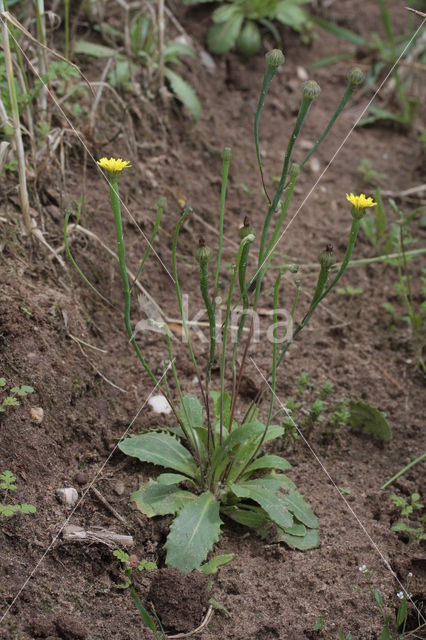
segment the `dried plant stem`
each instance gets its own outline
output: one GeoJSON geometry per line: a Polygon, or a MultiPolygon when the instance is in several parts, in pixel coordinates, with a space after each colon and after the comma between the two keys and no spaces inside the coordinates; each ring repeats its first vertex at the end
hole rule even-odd
{"type": "MultiPolygon", "coordinates": [[[[12,114],[12,122],[14,135],[15,149],[18,163],[19,183],[19,194],[21,210],[24,220],[25,228],[28,234],[31,234],[33,226],[29,211],[29,205],[26,176],[25,156],[20,123],[20,119],[17,99],[9,37],[9,30],[7,22],[2,19],[3,27],[3,45],[5,56],[5,63],[12,114]]],[[[3,0],[0,0],[0,11],[4,12],[4,5],[3,0]]]]}
{"type": "Polygon", "coordinates": [[[164,85],[164,34],[165,30],[164,9],[164,0],[158,0],[158,13],[157,17],[158,29],[158,51],[159,55],[158,64],[158,84],[161,91],[164,85]]]}

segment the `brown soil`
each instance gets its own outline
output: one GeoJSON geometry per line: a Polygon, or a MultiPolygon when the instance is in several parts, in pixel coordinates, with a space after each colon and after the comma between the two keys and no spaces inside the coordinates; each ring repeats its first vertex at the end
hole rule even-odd
{"type": "MultiPolygon", "coordinates": [[[[0,536],[0,615],[7,614],[0,626],[0,639],[50,638],[89,640],[151,638],[129,596],[116,588],[123,578],[108,546],[67,543],[60,536],[65,522],[88,528],[99,527],[134,536],[133,553],[164,566],[163,546],[170,522],[167,518],[148,520],[129,505],[128,495],[157,470],[124,457],[114,446],[126,430],[134,434],[164,422],[144,403],[153,386],[141,371],[124,334],[120,316],[121,294],[118,266],[97,242],[78,234],[71,247],[84,273],[115,306],[104,305],[81,281],[68,262],[66,270],[19,234],[14,183],[3,180],[6,197],[1,211],[2,221],[0,332],[0,373],[11,384],[31,384],[36,391],[0,417],[0,470],[9,469],[19,478],[15,500],[35,504],[38,513],[1,521],[0,536]],[[56,499],[56,488],[74,486],[83,498],[72,514],[56,499]],[[89,487],[93,485],[126,522],[116,519],[89,487]],[[30,421],[30,407],[43,407],[45,417],[40,425],[30,421]]],[[[422,419],[424,381],[416,364],[406,324],[394,328],[381,303],[391,301],[401,315],[404,311],[394,288],[397,275],[392,267],[380,265],[347,271],[343,284],[364,288],[361,297],[330,296],[290,352],[279,378],[277,394],[283,400],[294,394],[294,378],[305,369],[316,386],[332,381],[339,396],[365,400],[385,411],[394,433],[389,446],[345,429],[326,441],[318,428],[309,437],[314,454],[301,441],[283,452],[293,466],[292,477],[319,515],[321,548],[303,553],[263,542],[227,520],[215,552],[235,552],[235,559],[214,578],[211,595],[225,606],[229,614],[216,613],[200,635],[203,640],[335,639],[339,629],[359,640],[379,639],[382,619],[370,592],[352,588],[363,581],[358,568],[364,562],[374,574],[373,584],[381,589],[387,614],[395,615],[400,587],[391,570],[403,584],[409,570],[413,573],[410,590],[417,607],[423,610],[426,596],[426,562],[424,548],[390,531],[398,515],[388,498],[393,489],[407,496],[420,488],[424,468],[417,467],[385,492],[379,490],[384,481],[426,448],[422,419]],[[312,631],[319,613],[324,619],[323,632],[312,631]],[[352,490],[345,502],[334,484],[352,490]]],[[[97,127],[88,142],[93,157],[114,154],[132,158],[133,170],[122,176],[121,193],[134,219],[125,221],[125,234],[129,264],[134,270],[146,245],[137,226],[150,235],[158,196],[168,195],[169,205],[154,249],[171,271],[171,235],[178,216],[177,198],[185,197],[197,214],[180,237],[181,277],[184,292],[198,291],[198,274],[191,255],[200,234],[214,247],[217,239],[208,225],[217,228],[222,147],[231,145],[233,153],[226,217],[224,264],[232,264],[238,228],[247,212],[258,231],[264,214],[251,131],[265,61],[261,55],[247,60],[232,54],[216,60],[214,75],[195,61],[184,71],[199,93],[204,108],[202,120],[194,127],[176,105],[153,107],[127,95],[129,110],[118,136],[108,148],[100,142],[115,131],[110,97],[103,97],[97,127]]],[[[418,124],[407,132],[386,126],[355,130],[299,213],[297,208],[320,174],[311,167],[300,177],[290,215],[291,223],[273,264],[277,265],[293,256],[307,264],[331,241],[339,258],[343,257],[351,219],[344,193],[369,190],[356,169],[363,156],[388,177],[386,187],[396,192],[421,183],[422,154],[418,124]]],[[[344,43],[324,34],[308,48],[293,33],[284,29],[285,66],[273,84],[260,128],[266,176],[276,176],[300,99],[297,69],[345,48],[344,43]]],[[[208,605],[197,575],[183,578],[163,569],[142,575],[138,583],[142,602],[153,603],[168,632],[188,631],[200,624],[208,605]]],[[[60,247],[64,207],[81,193],[82,152],[75,140],[63,185],[59,175],[44,175],[37,186],[48,242],[60,247]]],[[[312,109],[301,138],[312,141],[318,137],[343,90],[348,62],[314,72],[323,93],[312,109]]],[[[87,172],[87,206],[81,223],[114,248],[114,233],[106,190],[90,161],[87,172]]],[[[331,5],[329,17],[360,32],[381,30],[376,4],[344,1],[331,5]]],[[[142,283],[169,317],[178,315],[172,280],[152,254],[142,283]]],[[[359,94],[339,120],[317,157],[324,169],[372,93],[359,94]]],[[[175,14],[200,48],[209,22],[208,11],[177,9],[175,14]]],[[[145,332],[139,339],[145,355],[159,373],[167,351],[157,334],[145,332]]],[[[185,390],[195,392],[194,375],[185,347],[176,340],[176,362],[185,390]]],[[[263,340],[254,345],[250,354],[261,371],[267,373],[270,354],[263,340]]],[[[391,2],[392,13],[401,34],[408,23],[399,2],[391,2]]],[[[354,257],[371,257],[375,251],[361,234],[354,257]]],[[[260,375],[250,360],[245,374],[254,387],[261,385],[260,375]]],[[[295,285],[289,280],[281,305],[290,307],[295,285]]],[[[315,283],[312,278],[302,280],[307,304],[315,283]]],[[[206,362],[207,348],[194,338],[201,364],[206,362]]],[[[85,70],[92,80],[98,79],[101,71],[94,66],[85,70]]],[[[410,266],[418,286],[420,260],[410,266]]],[[[408,212],[414,201],[397,201],[408,212]]],[[[371,61],[365,58],[360,61],[366,69],[371,61]]],[[[299,145],[294,159],[303,157],[299,145]]],[[[263,287],[267,294],[272,278],[263,287]]]]}

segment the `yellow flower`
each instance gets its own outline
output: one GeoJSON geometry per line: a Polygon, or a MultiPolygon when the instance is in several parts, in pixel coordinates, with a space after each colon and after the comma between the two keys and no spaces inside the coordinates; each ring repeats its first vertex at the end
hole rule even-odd
{"type": "Polygon", "coordinates": [[[363,211],[366,208],[377,206],[372,197],[366,197],[362,192],[359,196],[355,196],[352,192],[350,195],[346,193],[346,198],[353,206],[353,207],[359,211],[363,211]]]}
{"type": "Polygon", "coordinates": [[[104,169],[109,173],[111,177],[114,177],[121,173],[122,170],[126,168],[131,167],[131,165],[129,161],[122,160],[121,158],[116,159],[111,157],[110,159],[103,157],[97,163],[100,167],[104,169]]]}

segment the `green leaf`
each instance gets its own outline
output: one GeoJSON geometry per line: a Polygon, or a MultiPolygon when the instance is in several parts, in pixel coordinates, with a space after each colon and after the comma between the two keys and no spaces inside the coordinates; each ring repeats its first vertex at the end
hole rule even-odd
{"type": "Polygon", "coordinates": [[[166,563],[181,570],[183,573],[187,573],[199,567],[219,537],[222,522],[219,515],[219,504],[211,492],[205,492],[199,496],[192,502],[183,507],[173,522],[165,546],[167,552],[166,563]]]}
{"type": "Polygon", "coordinates": [[[185,44],[176,41],[172,41],[167,44],[164,50],[164,62],[172,62],[180,56],[189,56],[195,58],[196,56],[194,50],[189,46],[185,44]]]}
{"type": "Polygon", "coordinates": [[[12,490],[12,491],[16,490],[16,478],[12,472],[8,470],[4,470],[0,475],[0,488],[6,490],[12,490]]]}
{"type": "Polygon", "coordinates": [[[305,501],[303,496],[295,490],[291,490],[284,498],[284,501],[288,508],[300,522],[310,528],[316,529],[318,526],[318,520],[312,510],[312,507],[305,501]]]}
{"type": "Polygon", "coordinates": [[[26,385],[21,385],[21,388],[15,387],[10,391],[14,393],[15,393],[19,396],[25,396],[34,392],[34,388],[32,386],[26,385]]]}
{"type": "Polygon", "coordinates": [[[6,384],[6,379],[4,377],[0,377],[0,387],[4,387],[6,384]]]}
{"type": "Polygon", "coordinates": [[[294,523],[292,527],[288,528],[285,529],[285,533],[293,536],[302,537],[306,535],[306,528],[303,524],[299,523],[294,523]]]}
{"type": "Polygon", "coordinates": [[[275,16],[278,21],[289,26],[295,30],[299,31],[307,21],[308,17],[307,13],[299,7],[289,3],[285,0],[278,3],[278,5],[275,16]]]}
{"type": "Polygon", "coordinates": [[[98,58],[104,58],[115,57],[118,52],[113,48],[83,40],[78,40],[75,44],[74,49],[74,53],[98,58]]]}
{"type": "Polygon", "coordinates": [[[159,638],[157,628],[153,619],[149,613],[145,608],[142,603],[133,585],[130,588],[130,594],[138,611],[142,618],[145,624],[154,634],[155,638],[159,638]]]}
{"type": "Polygon", "coordinates": [[[249,474],[256,470],[263,469],[274,469],[278,470],[285,471],[291,468],[291,464],[285,459],[280,456],[269,454],[271,455],[265,455],[253,461],[247,468],[245,474],[249,474]]]}
{"type": "Polygon", "coordinates": [[[157,570],[157,565],[155,562],[151,562],[144,559],[142,559],[137,566],[138,571],[142,572],[143,571],[151,572],[157,570]]]}
{"type": "Polygon", "coordinates": [[[228,52],[234,47],[240,31],[244,17],[242,13],[235,13],[230,19],[219,24],[213,24],[210,28],[207,37],[208,48],[212,53],[219,54],[223,54],[228,52]]]}
{"type": "Polygon", "coordinates": [[[250,499],[260,505],[261,507],[276,524],[283,527],[291,527],[293,524],[293,518],[289,510],[284,497],[271,491],[268,487],[269,485],[266,479],[260,478],[255,480],[250,480],[232,485],[231,490],[237,497],[250,499]]]}
{"type": "Polygon", "coordinates": [[[177,99],[187,107],[195,121],[196,121],[200,118],[202,111],[200,102],[195,91],[192,86],[179,75],[167,67],[165,67],[164,74],[170,84],[170,86],[177,99]]]}
{"type": "Polygon", "coordinates": [[[177,485],[163,485],[151,480],[147,484],[143,485],[140,489],[132,493],[130,497],[130,501],[134,501],[138,509],[148,517],[152,517],[160,515],[174,514],[180,510],[186,504],[195,500],[196,496],[190,492],[179,488],[177,485]]]}
{"type": "MultiPolygon", "coordinates": [[[[228,393],[225,390],[223,398],[223,425],[228,427],[230,419],[231,403],[231,399],[228,393]]],[[[220,400],[221,396],[220,392],[214,390],[210,390],[210,395],[213,399],[216,419],[217,422],[220,422],[220,400]]]]}
{"type": "Polygon", "coordinates": [[[36,507],[32,505],[27,503],[24,503],[20,505],[20,511],[25,514],[31,514],[36,513],[36,507]]]}
{"type": "Polygon", "coordinates": [[[241,10],[234,4],[228,4],[218,8],[213,12],[212,17],[213,22],[217,24],[223,23],[228,21],[232,19],[235,14],[241,13],[241,10]]]}
{"type": "Polygon", "coordinates": [[[321,614],[318,614],[316,622],[313,628],[314,631],[318,631],[322,630],[323,626],[323,620],[321,614]]]}
{"type": "Polygon", "coordinates": [[[162,485],[176,485],[182,482],[190,481],[188,477],[184,475],[180,474],[168,473],[164,473],[159,475],[156,479],[157,482],[162,485]]]}
{"type": "Polygon", "coordinates": [[[9,396],[5,398],[2,404],[3,407],[13,406],[17,406],[20,404],[19,403],[18,399],[12,396],[9,396]]]}
{"type": "Polygon", "coordinates": [[[186,395],[180,405],[180,417],[185,426],[191,430],[195,428],[201,428],[203,425],[203,412],[201,404],[197,397],[188,395],[186,395]]]}
{"type": "Polygon", "coordinates": [[[120,562],[125,563],[129,562],[129,554],[123,550],[121,549],[115,549],[113,552],[113,556],[117,558],[120,562]]]}
{"type": "Polygon", "coordinates": [[[384,608],[383,607],[383,600],[382,595],[379,589],[375,587],[374,592],[374,597],[376,602],[380,609],[384,608]]]}
{"type": "Polygon", "coordinates": [[[310,529],[306,530],[305,536],[296,536],[288,534],[282,529],[278,531],[277,537],[277,541],[286,543],[288,545],[302,551],[313,549],[318,547],[320,542],[319,539],[318,530],[314,529],[310,529]]]}
{"type": "Polygon", "coordinates": [[[385,414],[375,407],[361,400],[357,401],[351,400],[349,404],[350,415],[349,420],[349,424],[354,428],[377,437],[386,443],[389,442],[392,437],[392,431],[390,426],[386,419],[385,414]]]}
{"type": "Polygon", "coordinates": [[[208,604],[212,606],[213,608],[214,609],[222,612],[229,616],[231,616],[229,612],[223,604],[216,600],[213,597],[209,599],[208,604]]]}
{"type": "Polygon", "coordinates": [[[222,513],[242,525],[257,530],[266,525],[269,520],[268,516],[262,509],[258,507],[240,504],[222,508],[222,513]]]}
{"type": "Polygon", "coordinates": [[[230,554],[223,554],[212,557],[208,562],[200,567],[200,571],[206,575],[215,574],[217,573],[219,568],[231,562],[234,558],[234,554],[232,553],[230,554]]]}
{"type": "Polygon", "coordinates": [[[352,44],[363,48],[367,47],[368,49],[369,43],[365,39],[358,34],[345,28],[339,26],[334,23],[325,20],[321,18],[315,16],[311,16],[311,20],[317,25],[326,31],[327,31],[338,37],[346,40],[352,44]]]}
{"type": "Polygon", "coordinates": [[[397,616],[397,622],[398,626],[401,626],[407,619],[407,600],[405,596],[404,597],[399,606],[397,616]]]}
{"type": "Polygon", "coordinates": [[[139,460],[172,469],[194,478],[196,477],[197,471],[197,466],[191,454],[177,439],[165,432],[149,432],[143,434],[129,437],[119,443],[119,449],[127,455],[138,458],[139,460]]]}

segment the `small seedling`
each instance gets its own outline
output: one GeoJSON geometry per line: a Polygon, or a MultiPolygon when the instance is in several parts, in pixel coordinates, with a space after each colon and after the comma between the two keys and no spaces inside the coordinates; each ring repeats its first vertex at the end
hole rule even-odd
{"type": "Polygon", "coordinates": [[[402,496],[393,493],[390,498],[393,503],[400,511],[400,515],[405,520],[400,520],[392,526],[392,531],[397,532],[402,532],[407,534],[410,542],[417,541],[422,541],[426,540],[426,534],[425,530],[426,520],[426,514],[423,514],[424,506],[420,501],[421,497],[419,493],[414,492],[408,500],[402,496]],[[412,526],[416,524],[419,526],[412,526]]]}
{"type": "MultiPolygon", "coordinates": [[[[23,397],[34,392],[33,387],[28,385],[23,385],[19,386],[15,386],[10,389],[7,396],[1,401],[0,406],[0,413],[4,413],[9,407],[18,406],[20,403],[18,399],[23,397]]],[[[0,381],[0,390],[5,388],[7,383],[5,378],[1,376],[0,381]]]]}
{"type": "Polygon", "coordinates": [[[18,504],[5,502],[7,501],[9,492],[17,490],[16,482],[16,478],[12,472],[8,470],[5,470],[0,473],[0,490],[5,492],[3,498],[4,502],[0,503],[0,517],[11,517],[18,513],[31,514],[36,512],[36,507],[27,503],[18,504]]]}

